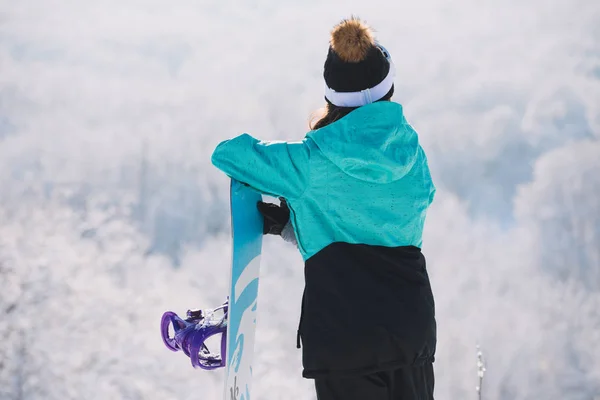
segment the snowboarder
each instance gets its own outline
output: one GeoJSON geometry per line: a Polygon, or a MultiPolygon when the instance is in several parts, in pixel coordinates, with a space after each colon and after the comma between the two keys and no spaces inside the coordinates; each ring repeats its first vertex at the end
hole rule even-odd
{"type": "Polygon", "coordinates": [[[296,244],[305,262],[305,287],[298,333],[298,346],[303,348],[303,377],[314,379],[318,400],[340,399],[351,400],[433,399],[434,379],[433,365],[436,346],[436,326],[433,296],[421,246],[426,213],[435,193],[426,158],[415,131],[404,117],[402,105],[392,101],[395,70],[390,54],[375,40],[371,28],[356,17],[339,22],[332,31],[324,71],[326,105],[324,115],[313,124],[303,140],[296,142],[263,142],[245,133],[219,144],[212,155],[212,163],[231,177],[248,185],[262,193],[282,199],[280,206],[259,202],[258,207],[264,218],[264,233],[281,235],[296,244]]]}

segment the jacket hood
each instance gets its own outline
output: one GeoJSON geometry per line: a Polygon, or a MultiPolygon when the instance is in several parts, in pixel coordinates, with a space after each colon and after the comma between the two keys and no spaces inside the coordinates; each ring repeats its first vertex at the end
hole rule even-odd
{"type": "Polygon", "coordinates": [[[382,101],[360,107],[339,120],[320,129],[309,132],[306,136],[313,140],[324,156],[348,175],[364,181],[379,183],[389,183],[402,178],[411,170],[417,158],[419,149],[418,135],[405,119],[401,105],[397,103],[388,101],[382,101]]]}

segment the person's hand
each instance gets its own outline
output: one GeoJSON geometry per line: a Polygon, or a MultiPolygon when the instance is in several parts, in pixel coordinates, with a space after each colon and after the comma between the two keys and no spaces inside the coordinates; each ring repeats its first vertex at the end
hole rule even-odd
{"type": "Polygon", "coordinates": [[[260,201],[256,204],[259,211],[263,216],[264,221],[263,230],[263,234],[281,235],[282,231],[288,222],[290,215],[290,211],[284,198],[279,198],[281,204],[277,205],[272,203],[268,203],[260,201]]]}

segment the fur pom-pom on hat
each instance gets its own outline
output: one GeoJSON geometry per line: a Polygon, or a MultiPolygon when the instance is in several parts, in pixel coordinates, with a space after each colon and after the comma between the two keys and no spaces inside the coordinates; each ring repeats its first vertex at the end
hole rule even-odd
{"type": "Polygon", "coordinates": [[[356,17],[344,20],[335,26],[331,32],[330,45],[334,52],[345,62],[359,62],[365,59],[369,52],[375,44],[375,39],[372,31],[370,27],[356,17]]]}

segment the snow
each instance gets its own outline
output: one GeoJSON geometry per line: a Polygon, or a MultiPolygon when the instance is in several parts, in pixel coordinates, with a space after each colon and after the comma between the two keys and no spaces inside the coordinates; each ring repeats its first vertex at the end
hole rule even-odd
{"type": "MultiPolygon", "coordinates": [[[[484,400],[600,399],[600,129],[600,3],[585,0],[513,1],[495,2],[426,0],[417,2],[358,1],[304,2],[264,0],[233,5],[220,1],[108,0],[94,3],[64,0],[0,1],[0,338],[0,400],[100,399],[213,399],[222,396],[222,373],[193,371],[187,358],[165,349],[158,326],[163,312],[219,306],[226,295],[230,248],[227,178],[209,164],[209,156],[217,142],[246,131],[266,140],[297,140],[304,135],[310,113],[323,105],[321,73],[331,26],[353,12],[374,25],[397,65],[396,95],[427,152],[438,192],[427,221],[424,250],[436,299],[439,341],[436,368],[436,400],[477,398],[477,343],[482,347],[487,369],[483,386],[484,400]]],[[[262,261],[254,390],[257,399],[314,398],[312,382],[301,378],[300,353],[295,346],[303,278],[301,257],[292,245],[267,237],[262,261]]]]}

